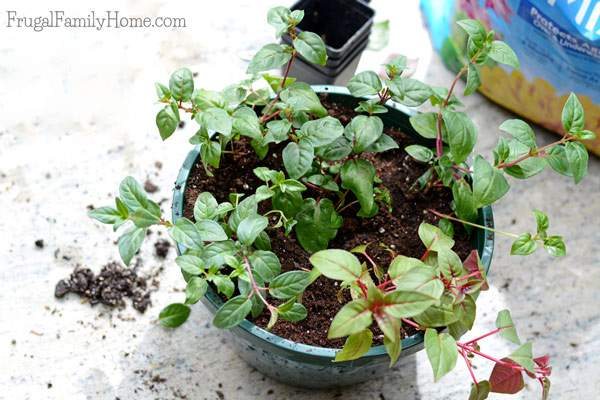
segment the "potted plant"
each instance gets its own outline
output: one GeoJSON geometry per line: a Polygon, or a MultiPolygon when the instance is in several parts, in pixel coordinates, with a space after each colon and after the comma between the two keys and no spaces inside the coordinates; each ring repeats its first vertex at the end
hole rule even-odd
{"type": "MultiPolygon", "coordinates": [[[[362,53],[367,46],[373,23],[374,10],[363,2],[356,0],[349,1],[341,0],[320,1],[316,0],[300,0],[292,6],[292,18],[300,19],[294,31],[287,32],[285,24],[281,24],[282,42],[293,46],[293,41],[304,32],[314,32],[324,41],[327,55],[327,61],[322,65],[300,56],[295,63],[291,65],[290,75],[303,82],[311,84],[322,84],[345,85],[354,74],[358,65],[362,53]]],[[[287,7],[274,7],[268,15],[268,21],[277,21],[282,14],[285,18],[287,7]]]]}
{"type": "MultiPolygon", "coordinates": [[[[132,177],[122,180],[115,207],[101,207],[90,212],[91,217],[116,228],[131,225],[117,241],[122,260],[129,265],[151,225],[164,226],[178,245],[177,261],[187,285],[185,302],[172,304],[160,311],[160,323],[173,328],[187,320],[191,305],[201,300],[214,314],[214,326],[231,330],[241,356],[264,373],[294,385],[320,387],[348,384],[378,376],[402,356],[426,348],[436,381],[464,360],[472,380],[471,399],[485,399],[489,392],[515,393],[523,388],[525,375],[540,382],[544,399],[550,389],[548,356],[534,358],[531,343],[521,344],[508,309],[498,313],[495,330],[475,338],[461,339],[474,325],[477,294],[488,287],[487,274],[492,257],[494,232],[513,238],[511,254],[528,256],[541,246],[555,257],[567,254],[562,237],[548,233],[549,219],[542,211],[534,211],[536,226],[532,233],[515,234],[493,228],[491,206],[510,189],[506,174],[519,179],[529,178],[548,166],[580,183],[586,173],[588,154],[580,141],[595,137],[583,128],[584,118],[579,100],[572,94],[561,112],[565,135],[555,143],[537,147],[533,130],[522,120],[511,119],[499,126],[507,137],[500,137],[491,162],[475,152],[476,130],[455,93],[457,82],[466,75],[465,95],[471,94],[479,84],[479,66],[494,61],[518,68],[518,61],[511,49],[474,19],[457,22],[468,35],[469,62],[463,66],[448,89],[432,87],[403,75],[406,59],[400,56],[385,66],[385,78],[369,71],[356,74],[345,88],[322,86],[313,88],[288,76],[255,75],[218,93],[195,88],[191,71],[183,67],[171,76],[168,87],[157,83],[158,100],[165,104],[155,119],[163,140],[174,134],[182,112],[190,113],[200,128],[189,141],[196,146],[185,161],[175,185],[172,220],[168,220],[132,177]],[[504,358],[488,354],[479,346],[496,334],[515,344],[515,350],[504,358]],[[495,364],[488,380],[477,378],[470,359],[479,356],[495,364]],[[427,102],[437,110],[419,113],[407,110],[427,102]],[[273,93],[254,87],[260,78],[268,83],[273,93]]],[[[326,57],[324,44],[317,35],[309,41],[298,37],[292,46],[268,43],[255,55],[247,69],[254,74],[286,64],[286,72],[299,54],[315,63],[326,57]]],[[[277,8],[278,20],[269,19],[279,32],[294,33],[300,14],[277,8]]]]}

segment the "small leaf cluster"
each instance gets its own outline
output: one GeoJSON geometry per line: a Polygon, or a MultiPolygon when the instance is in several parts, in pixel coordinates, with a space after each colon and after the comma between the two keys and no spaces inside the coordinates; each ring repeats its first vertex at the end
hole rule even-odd
{"type": "Polygon", "coordinates": [[[125,225],[129,227],[118,239],[118,247],[121,258],[126,265],[129,265],[132,259],[140,248],[147,233],[147,228],[152,225],[159,224],[167,224],[161,217],[161,210],[159,205],[155,202],[149,199],[140,184],[133,177],[126,177],[121,183],[119,187],[119,196],[115,198],[115,207],[101,207],[91,210],[88,215],[102,223],[112,225],[115,231],[125,225]]]}
{"type": "Polygon", "coordinates": [[[513,243],[511,249],[511,254],[516,255],[528,255],[533,253],[537,248],[539,243],[541,243],[547,252],[554,257],[566,256],[566,247],[562,236],[556,235],[548,235],[547,231],[549,227],[549,219],[546,214],[538,210],[533,210],[534,216],[535,216],[537,229],[535,234],[529,233],[520,234],[513,243]]]}
{"type": "MultiPolygon", "coordinates": [[[[351,252],[335,249],[322,250],[312,255],[310,261],[317,271],[328,278],[341,281],[341,288],[349,291],[353,300],[343,306],[331,323],[328,333],[330,339],[348,336],[343,349],[336,354],[336,361],[345,361],[359,358],[370,349],[372,338],[371,324],[376,323],[384,335],[384,344],[393,365],[400,356],[403,326],[410,323],[409,318],[424,329],[448,327],[449,333],[442,333],[440,339],[451,343],[472,328],[476,313],[475,299],[479,291],[487,289],[485,273],[476,251],[463,261],[452,249],[455,241],[438,227],[423,222],[419,228],[419,235],[426,249],[424,257],[419,259],[397,255],[385,271],[366,256],[367,249],[363,246],[352,251],[363,254],[368,262],[362,262],[351,252]]],[[[440,377],[446,371],[438,370],[436,378],[440,377]]]]}

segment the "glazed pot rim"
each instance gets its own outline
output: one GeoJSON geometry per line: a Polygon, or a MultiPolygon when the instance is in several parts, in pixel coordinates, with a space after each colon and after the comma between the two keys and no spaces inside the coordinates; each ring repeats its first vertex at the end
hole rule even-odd
{"type": "MultiPolygon", "coordinates": [[[[256,325],[245,318],[237,327],[256,337],[285,351],[330,359],[334,358],[339,349],[335,348],[328,348],[298,343],[274,334],[256,325]]],[[[183,216],[184,196],[189,175],[199,155],[199,147],[195,146],[188,154],[178,175],[173,193],[172,214],[173,223],[183,216]]],[[[479,258],[488,273],[493,255],[494,236],[492,231],[482,232],[483,237],[482,253],[479,258]]],[[[333,85],[312,85],[311,87],[318,93],[331,93],[351,96],[347,88],[333,85]]],[[[423,343],[424,335],[421,331],[411,336],[402,339],[402,349],[405,350],[423,343]]],[[[485,206],[479,210],[479,218],[486,227],[493,228],[493,215],[491,206],[485,206]]],[[[224,303],[210,285],[204,298],[215,308],[219,308],[224,303]]],[[[379,357],[387,354],[384,345],[378,345],[372,347],[362,358],[370,358],[379,357]]],[[[415,115],[416,111],[389,100],[387,106],[410,116],[415,115]]],[[[182,254],[185,248],[177,243],[177,254],[182,254]]]]}

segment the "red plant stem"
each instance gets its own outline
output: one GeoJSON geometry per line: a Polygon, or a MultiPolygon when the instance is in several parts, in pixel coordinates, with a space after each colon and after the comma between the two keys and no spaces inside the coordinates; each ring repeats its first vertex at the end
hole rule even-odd
{"type": "Polygon", "coordinates": [[[365,252],[366,253],[362,253],[368,261],[372,266],[374,268],[378,267],[377,266],[377,265],[373,259],[365,252]]]}
{"type": "Polygon", "coordinates": [[[454,280],[459,281],[460,281],[468,279],[472,277],[479,276],[481,275],[480,271],[477,271],[470,274],[460,277],[459,277],[454,280]]]}
{"type": "Polygon", "coordinates": [[[478,386],[478,382],[475,376],[474,372],[472,368],[471,362],[467,357],[466,353],[463,349],[459,349],[459,351],[464,360],[466,364],[472,379],[473,380],[475,385],[478,386]]]}
{"type": "Polygon", "coordinates": [[[296,56],[296,51],[294,50],[290,59],[287,64],[281,84],[279,89],[275,97],[268,106],[267,110],[261,119],[261,122],[265,123],[267,116],[271,111],[274,105],[279,99],[280,95],[284,88],[292,65],[294,60],[296,56]]]}
{"type": "MultiPolygon", "coordinates": [[[[253,291],[265,305],[271,313],[275,308],[277,308],[267,302],[265,298],[261,295],[260,289],[255,280],[252,271],[250,261],[247,256],[244,256],[244,265],[250,281],[253,291]]],[[[252,293],[248,296],[251,297],[252,293]]]]}
{"type": "Polygon", "coordinates": [[[539,155],[543,154],[547,150],[552,147],[565,143],[573,139],[571,135],[567,134],[559,140],[539,148],[535,152],[531,152],[522,156],[518,158],[514,161],[507,163],[502,163],[495,167],[501,169],[511,167],[529,158],[541,156],[539,155]]]}
{"type": "Polygon", "coordinates": [[[489,332],[474,339],[468,341],[464,343],[464,345],[469,346],[474,343],[479,341],[480,340],[493,335],[499,332],[505,328],[498,328],[489,332]]]}
{"type": "Polygon", "coordinates": [[[424,260],[428,257],[430,250],[428,247],[425,252],[423,254],[421,258],[421,260],[424,260]]]}
{"type": "Polygon", "coordinates": [[[466,346],[465,344],[458,342],[457,341],[457,346],[464,350],[478,355],[489,360],[501,365],[522,371],[524,370],[524,368],[517,364],[509,363],[498,359],[476,350],[470,346],[466,346]]]}
{"type": "Polygon", "coordinates": [[[392,280],[388,280],[381,283],[377,286],[379,289],[383,289],[386,288],[392,284],[393,284],[393,282],[392,280]]]}
{"type": "Polygon", "coordinates": [[[270,115],[262,121],[263,123],[267,122],[276,117],[281,113],[281,110],[277,110],[277,111],[270,115]]]}
{"type": "Polygon", "coordinates": [[[400,319],[405,323],[413,327],[418,330],[424,330],[422,327],[413,321],[405,318],[400,319]]]}
{"type": "Polygon", "coordinates": [[[367,297],[368,293],[367,288],[365,284],[359,280],[357,280],[357,283],[364,297],[367,297]]]}

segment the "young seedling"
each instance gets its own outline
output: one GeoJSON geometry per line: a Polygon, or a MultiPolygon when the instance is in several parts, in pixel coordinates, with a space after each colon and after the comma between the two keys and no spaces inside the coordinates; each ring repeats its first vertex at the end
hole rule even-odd
{"type": "Polygon", "coordinates": [[[173,303],[162,310],[159,321],[168,328],[178,326],[188,318],[191,304],[197,303],[211,286],[228,300],[215,312],[214,325],[229,329],[265,311],[270,314],[269,329],[281,318],[290,321],[305,319],[307,312],[301,301],[304,290],[321,275],[340,282],[341,294],[348,292],[353,300],[343,305],[328,329],[329,338],[348,338],[334,360],[340,362],[357,359],[367,352],[375,339],[383,342],[393,365],[401,354],[403,334],[410,328],[424,334],[425,346],[436,380],[454,368],[459,357],[464,360],[473,382],[470,399],[484,400],[489,392],[516,393],[524,387],[523,373],[541,383],[544,398],[548,397],[550,368],[548,357],[533,358],[530,342],[521,345],[508,310],[499,313],[495,330],[465,342],[459,339],[474,326],[477,294],[488,287],[486,272],[475,249],[463,261],[453,250],[454,221],[462,224],[465,230],[484,229],[514,238],[511,254],[529,255],[541,244],[553,257],[567,254],[562,237],[548,234],[549,220],[541,211],[534,211],[537,226],[534,233],[513,234],[477,224],[478,210],[495,203],[511,188],[506,175],[523,180],[538,174],[547,166],[579,183],[587,173],[588,154],[582,142],[596,136],[584,127],[584,111],[575,94],[570,95],[562,111],[563,138],[539,147],[530,125],[518,119],[506,120],[499,129],[508,135],[500,138],[493,152],[493,163],[474,151],[478,133],[455,92],[459,81],[466,76],[464,95],[471,95],[480,85],[479,67],[496,62],[516,68],[520,65],[513,51],[475,20],[462,20],[457,23],[468,34],[464,63],[448,88],[433,87],[405,75],[406,58],[400,55],[385,66],[385,77],[369,71],[359,73],[347,84],[351,94],[360,98],[355,111],[360,113],[345,124],[327,113],[314,89],[288,75],[297,56],[324,66],[327,56],[324,43],[317,34],[295,29],[305,13],[277,6],[268,12],[267,22],[275,28],[277,39],[286,32],[292,39],[292,46],[273,42],[262,47],[248,64],[249,78],[215,92],[196,87],[191,70],[182,67],[171,75],[168,85],[156,84],[158,100],[163,106],[155,120],[163,141],[173,134],[182,116],[188,114],[199,126],[189,142],[198,146],[202,165],[209,177],[218,169],[224,156],[236,161],[249,155],[240,151],[248,142],[261,161],[271,152],[283,162],[282,171],[259,166],[253,172],[263,183],[248,195],[232,193],[227,201],[219,202],[211,192],[200,193],[194,207],[194,221],[182,217],[173,222],[163,218],[158,204],[149,199],[137,182],[129,176],[121,183],[115,207],[103,207],[90,212],[90,216],[115,228],[129,226],[118,240],[120,256],[129,265],[152,224],[165,227],[182,252],[176,260],[187,282],[185,303],[173,303]],[[343,214],[372,219],[382,207],[392,212],[395,204],[367,155],[398,148],[393,138],[385,133],[380,115],[387,112],[389,100],[414,108],[428,102],[436,110],[415,114],[409,119],[413,129],[430,142],[430,147],[414,143],[404,150],[428,169],[411,185],[416,191],[451,190],[453,215],[430,210],[439,219],[438,226],[422,223],[417,231],[425,250],[419,259],[400,255],[384,243],[363,245],[350,251],[327,248],[343,224],[343,214]],[[277,229],[294,236],[309,254],[313,270],[300,269],[282,273],[279,258],[271,249],[269,233],[277,229]],[[505,358],[497,358],[481,351],[478,343],[495,334],[521,346],[505,358]],[[477,380],[472,362],[475,356],[495,363],[489,380],[477,380]],[[378,265],[368,251],[375,245],[388,251],[393,259],[388,266],[378,265]],[[272,76],[266,71],[283,66],[283,77],[272,76]],[[373,323],[384,333],[381,338],[373,338],[373,323]]]}

